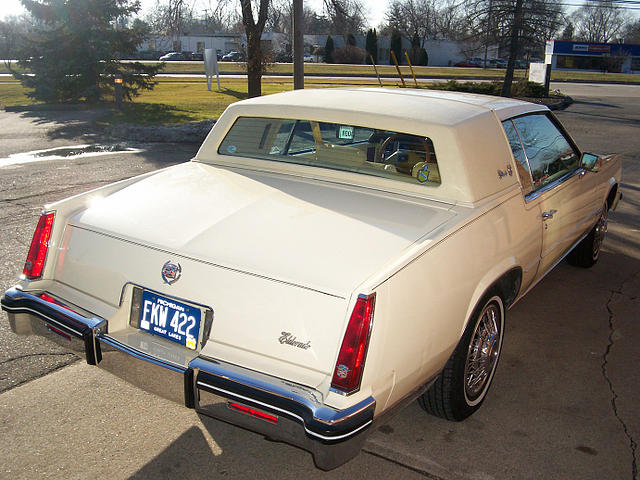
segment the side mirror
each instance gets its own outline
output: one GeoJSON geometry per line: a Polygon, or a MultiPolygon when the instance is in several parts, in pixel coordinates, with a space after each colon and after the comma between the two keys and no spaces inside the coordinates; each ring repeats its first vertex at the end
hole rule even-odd
{"type": "Polygon", "coordinates": [[[582,153],[581,159],[580,166],[586,170],[595,172],[599,170],[601,162],[599,156],[594,154],[584,152],[586,153],[582,153]]]}

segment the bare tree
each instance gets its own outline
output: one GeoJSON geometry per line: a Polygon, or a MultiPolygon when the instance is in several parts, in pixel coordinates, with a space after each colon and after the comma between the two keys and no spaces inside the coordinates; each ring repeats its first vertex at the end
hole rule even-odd
{"type": "Polygon", "coordinates": [[[625,29],[624,35],[624,39],[625,43],[632,44],[640,44],[640,19],[637,19],[633,22],[629,22],[625,29]]]}
{"type": "Polygon", "coordinates": [[[381,33],[388,35],[395,29],[399,31],[408,38],[419,37],[421,41],[421,46],[424,47],[424,40],[428,38],[463,39],[469,35],[463,9],[464,1],[454,0],[393,0],[389,3],[385,16],[385,21],[381,26],[381,33]]]}
{"type": "Polygon", "coordinates": [[[247,39],[247,51],[248,55],[247,62],[248,90],[249,97],[261,96],[261,80],[264,64],[264,53],[261,47],[261,38],[266,22],[269,6],[269,0],[259,0],[257,7],[257,20],[254,19],[254,14],[251,0],[240,0],[242,11],[242,17],[247,39]]]}
{"type": "Polygon", "coordinates": [[[359,0],[323,0],[324,4],[324,9],[333,26],[333,33],[344,36],[346,41],[347,35],[361,33],[365,31],[367,23],[364,13],[363,3],[359,0]]]}
{"type": "Polygon", "coordinates": [[[29,33],[33,28],[33,17],[26,15],[20,16],[10,16],[0,21],[0,57],[7,62],[20,57],[27,44],[27,38],[29,33]]]}
{"type": "Polygon", "coordinates": [[[554,0],[470,0],[466,3],[467,13],[466,17],[472,37],[480,39],[480,44],[498,44],[502,50],[508,52],[508,61],[502,93],[505,97],[510,95],[516,59],[524,53],[525,47],[542,50],[547,39],[552,39],[563,25],[563,7],[554,0]]]}
{"type": "Polygon", "coordinates": [[[438,37],[451,40],[457,40],[465,38],[468,33],[467,25],[463,15],[460,3],[456,0],[445,0],[437,4],[434,18],[435,34],[438,37]]]}
{"type": "Polygon", "coordinates": [[[154,33],[164,34],[173,40],[177,40],[179,36],[183,35],[188,28],[194,21],[194,14],[193,7],[184,0],[156,0],[155,5],[148,15],[147,20],[154,33]]]}
{"type": "Polygon", "coordinates": [[[232,6],[233,0],[209,0],[203,11],[204,15],[202,19],[205,30],[212,33],[221,32],[229,32],[237,30],[237,25],[242,23],[242,19],[238,11],[232,6]]]}
{"type": "Polygon", "coordinates": [[[573,18],[576,28],[576,35],[581,41],[606,43],[614,40],[621,36],[624,29],[627,18],[622,9],[617,7],[618,4],[612,0],[599,0],[586,3],[575,12],[573,18]]]}
{"type": "Polygon", "coordinates": [[[418,37],[421,41],[423,47],[425,38],[434,36],[436,31],[436,10],[434,0],[393,0],[389,5],[385,17],[389,30],[395,29],[405,36],[411,38],[418,37]]]}

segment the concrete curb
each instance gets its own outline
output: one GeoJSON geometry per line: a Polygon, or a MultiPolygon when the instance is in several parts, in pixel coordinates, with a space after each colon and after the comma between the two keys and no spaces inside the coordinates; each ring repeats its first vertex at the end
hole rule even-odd
{"type": "Polygon", "coordinates": [[[143,126],[132,124],[124,124],[108,127],[105,131],[105,137],[113,139],[124,139],[131,141],[145,143],[154,143],[158,142],[173,143],[202,143],[215,123],[215,119],[198,122],[192,122],[175,125],[163,126],[143,126]]]}

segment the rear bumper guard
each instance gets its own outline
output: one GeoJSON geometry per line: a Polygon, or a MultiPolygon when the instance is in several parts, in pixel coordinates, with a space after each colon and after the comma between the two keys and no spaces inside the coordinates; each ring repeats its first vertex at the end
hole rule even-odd
{"type": "Polygon", "coordinates": [[[27,292],[15,287],[6,292],[1,301],[2,307],[8,314],[12,330],[20,334],[35,334],[48,337],[85,356],[88,364],[98,366],[152,393],[175,401],[206,415],[261,433],[269,438],[286,442],[311,451],[318,466],[324,469],[335,468],[357,454],[365,440],[364,433],[373,422],[375,399],[370,397],[347,409],[339,410],[324,405],[322,394],[316,390],[218,360],[197,356],[185,366],[169,362],[136,349],[109,335],[107,320],[92,316],[85,316],[42,298],[34,292],[27,292]],[[270,422],[241,413],[229,407],[229,402],[235,402],[270,414],[278,420],[270,422]]]}

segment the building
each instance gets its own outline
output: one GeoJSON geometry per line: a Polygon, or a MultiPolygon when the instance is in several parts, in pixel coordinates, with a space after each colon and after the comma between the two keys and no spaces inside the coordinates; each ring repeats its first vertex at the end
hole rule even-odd
{"type": "MultiPolygon", "coordinates": [[[[210,48],[224,54],[234,51],[246,52],[246,34],[234,33],[226,34],[218,33],[216,34],[202,34],[184,35],[173,38],[162,35],[150,35],[138,48],[139,52],[153,52],[156,57],[171,51],[197,52],[201,53],[210,48]]],[[[464,60],[468,56],[464,50],[466,46],[458,42],[446,40],[433,40],[425,39],[423,43],[429,58],[428,66],[451,66],[457,62],[464,60]]],[[[274,32],[264,32],[261,39],[264,51],[274,54],[275,59],[279,53],[290,53],[291,45],[291,37],[285,34],[274,32]]],[[[326,44],[328,35],[304,35],[305,53],[313,55],[315,61],[323,61],[322,54],[316,53],[323,49],[326,44]]],[[[378,39],[378,64],[390,64],[390,37],[380,35],[378,39]]],[[[347,43],[342,35],[332,35],[335,50],[342,47],[347,43]]],[[[356,46],[364,51],[366,40],[365,35],[354,35],[356,46]]],[[[402,37],[402,50],[410,51],[411,43],[409,38],[402,37]]],[[[402,64],[406,64],[406,60],[402,57],[397,60],[402,64]]],[[[360,63],[366,63],[364,55],[360,63]]]]}
{"type": "Polygon", "coordinates": [[[586,42],[556,41],[547,41],[545,52],[545,63],[550,64],[554,70],[577,70],[622,73],[640,73],[640,45],[624,44],[591,43],[586,42]]]}
{"type": "Polygon", "coordinates": [[[228,53],[232,51],[244,51],[245,45],[245,35],[238,33],[218,33],[211,34],[183,35],[173,38],[163,35],[150,35],[138,48],[139,51],[143,51],[158,52],[159,55],[172,51],[182,52],[180,51],[203,53],[205,49],[213,49],[222,53],[228,53]]]}

